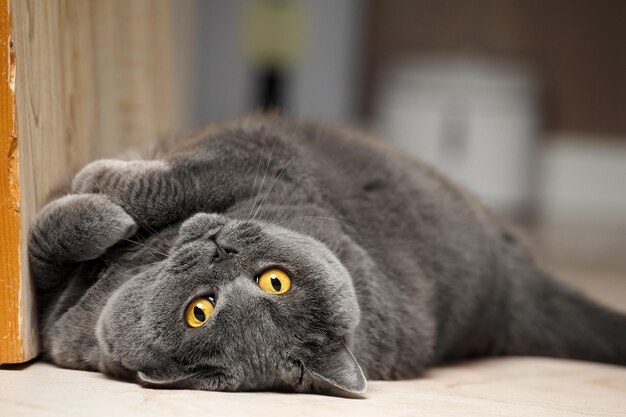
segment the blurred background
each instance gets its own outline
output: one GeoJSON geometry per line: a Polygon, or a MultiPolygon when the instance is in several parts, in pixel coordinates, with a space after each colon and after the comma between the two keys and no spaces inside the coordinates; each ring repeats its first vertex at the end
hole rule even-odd
{"type": "Polygon", "coordinates": [[[110,158],[181,130],[263,109],[276,109],[294,118],[353,125],[435,166],[472,192],[523,231],[542,264],[594,296],[626,312],[626,0],[76,0],[36,1],[0,0],[1,48],[4,65],[0,114],[3,174],[0,178],[0,221],[6,239],[0,247],[0,278],[6,291],[0,299],[0,362],[17,363],[35,357],[38,348],[32,288],[26,260],[28,226],[56,188],[90,160],[110,158]]]}
{"type": "Polygon", "coordinates": [[[181,124],[190,127],[264,108],[276,108],[293,117],[356,125],[434,165],[481,197],[487,204],[524,229],[541,260],[618,306],[626,303],[610,290],[617,279],[626,284],[626,23],[626,1],[620,0],[339,0],[192,0],[177,4],[173,23],[175,59],[186,64],[177,75],[176,87],[185,90],[181,124]]]}

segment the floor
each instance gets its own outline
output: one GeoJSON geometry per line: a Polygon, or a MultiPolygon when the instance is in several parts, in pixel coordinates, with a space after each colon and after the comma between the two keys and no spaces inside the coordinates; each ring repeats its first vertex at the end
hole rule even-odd
{"type": "Polygon", "coordinates": [[[370,382],[368,392],[363,399],[346,399],[314,395],[265,393],[228,393],[179,390],[162,390],[144,389],[134,384],[115,381],[96,373],[60,369],[48,364],[36,363],[23,370],[0,370],[0,416],[53,416],[66,417],[87,415],[100,416],[148,415],[152,417],[177,415],[184,416],[203,415],[215,417],[222,416],[311,416],[315,415],[370,416],[488,416],[611,416],[626,415],[626,370],[620,367],[572,361],[537,358],[504,358],[469,362],[435,369],[419,380],[394,382],[370,382]]]}
{"type": "MultiPolygon", "coordinates": [[[[434,369],[418,380],[389,382],[371,381],[366,395],[361,399],[346,399],[314,395],[267,393],[231,393],[145,389],[133,384],[112,380],[101,374],[60,369],[41,362],[15,367],[0,367],[0,417],[39,416],[107,416],[144,415],[153,417],[178,415],[184,417],[199,415],[217,417],[297,415],[301,416],[326,415],[357,416],[430,416],[626,416],[626,368],[600,364],[542,358],[503,358],[466,362],[434,369]]],[[[620,271],[600,273],[579,268],[559,268],[572,283],[586,291],[593,297],[626,312],[626,276],[620,271]]]]}

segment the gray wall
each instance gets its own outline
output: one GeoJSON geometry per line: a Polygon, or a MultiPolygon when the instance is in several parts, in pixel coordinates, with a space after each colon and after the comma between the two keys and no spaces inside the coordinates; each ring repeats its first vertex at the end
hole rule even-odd
{"type": "MultiPolygon", "coordinates": [[[[191,60],[179,76],[185,78],[187,93],[188,120],[183,123],[188,126],[196,126],[212,120],[240,115],[253,110],[254,96],[254,72],[242,51],[244,0],[194,1],[192,11],[187,6],[184,13],[180,12],[175,22],[178,48],[185,51],[180,59],[191,60]]],[[[304,52],[291,75],[287,97],[287,112],[295,117],[333,121],[349,122],[354,120],[357,111],[356,92],[359,84],[360,36],[360,26],[363,4],[362,0],[297,0],[304,13],[306,33],[304,52]]]]}

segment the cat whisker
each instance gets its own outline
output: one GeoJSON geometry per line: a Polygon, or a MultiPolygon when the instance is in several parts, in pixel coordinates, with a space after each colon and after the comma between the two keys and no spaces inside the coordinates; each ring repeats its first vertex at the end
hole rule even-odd
{"type": "Polygon", "coordinates": [[[274,146],[270,153],[270,154],[264,173],[262,181],[256,196],[251,211],[255,209],[258,199],[262,191],[265,180],[272,158],[274,150],[274,146]]]}
{"type": "Polygon", "coordinates": [[[161,255],[165,257],[169,257],[169,254],[168,254],[157,249],[144,243],[125,238],[120,239],[122,240],[133,244],[135,244],[144,248],[148,249],[148,250],[161,255]]]}
{"type": "MultiPolygon", "coordinates": [[[[250,195],[250,200],[252,200],[252,196],[253,196],[256,185],[257,180],[259,171],[263,156],[265,147],[265,143],[264,142],[261,154],[258,162],[254,180],[252,189],[250,195]]],[[[254,205],[253,205],[250,210],[248,217],[249,219],[252,214],[253,208],[254,210],[254,205]]]]}
{"type": "Polygon", "coordinates": [[[110,265],[107,267],[115,273],[119,274],[127,278],[133,278],[139,274],[132,274],[132,272],[148,267],[148,268],[139,273],[142,274],[150,272],[158,268],[162,261],[156,261],[151,263],[139,265],[128,270],[123,270],[116,265],[110,265]]]}
{"type": "Polygon", "coordinates": [[[168,244],[168,240],[158,231],[152,227],[147,224],[143,226],[143,227],[151,233],[152,233],[153,236],[158,239],[162,242],[168,244]]]}
{"type": "Polygon", "coordinates": [[[293,221],[298,220],[305,218],[309,218],[313,219],[333,221],[350,225],[354,227],[361,228],[358,224],[347,221],[340,219],[329,217],[322,216],[304,215],[300,215],[302,216],[297,216],[286,219],[276,222],[272,222],[273,225],[278,225],[293,221]]]}
{"type": "Polygon", "coordinates": [[[297,117],[294,129],[294,133],[296,132],[299,126],[302,116],[302,112],[299,112],[298,116],[297,117]]]}
{"type": "Polygon", "coordinates": [[[124,271],[118,269],[118,272],[120,272],[128,274],[135,271],[139,270],[143,268],[147,268],[142,272],[147,272],[157,268],[161,263],[163,261],[156,261],[151,263],[139,265],[128,270],[124,271]]]}
{"type": "Polygon", "coordinates": [[[325,220],[329,220],[339,222],[341,223],[350,225],[358,228],[362,227],[355,223],[340,219],[329,217],[319,216],[305,215],[301,217],[318,219],[325,220]]]}
{"type": "Polygon", "coordinates": [[[288,162],[281,170],[271,184],[270,187],[261,201],[257,210],[252,218],[253,220],[257,217],[257,212],[259,212],[263,206],[273,188],[278,180],[284,172],[289,166],[292,163],[296,156],[293,156],[288,162]]]}

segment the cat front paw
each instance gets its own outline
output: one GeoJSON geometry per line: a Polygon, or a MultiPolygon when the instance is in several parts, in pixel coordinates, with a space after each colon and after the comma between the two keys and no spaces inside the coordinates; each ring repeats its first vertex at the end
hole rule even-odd
{"type": "Polygon", "coordinates": [[[118,194],[129,190],[128,189],[133,183],[140,182],[143,178],[152,174],[165,173],[168,169],[168,165],[164,161],[154,160],[134,160],[130,161],[111,159],[101,159],[88,164],[77,174],[72,182],[72,193],[102,193],[114,197],[118,194]]]}
{"type": "Polygon", "coordinates": [[[169,175],[170,167],[165,161],[155,160],[137,160],[129,161],[105,159],[92,162],[83,168],[75,177],[72,183],[72,192],[78,194],[88,193],[105,195],[114,203],[120,206],[140,224],[145,225],[153,225],[167,222],[171,211],[175,210],[178,205],[174,197],[181,195],[178,183],[169,175]]]}
{"type": "Polygon", "coordinates": [[[131,216],[120,206],[112,202],[107,196],[100,194],[69,195],[53,201],[42,209],[31,229],[29,247],[30,253],[38,259],[47,260],[51,263],[69,263],[80,262],[96,258],[104,254],[106,250],[120,241],[133,235],[137,231],[138,226],[131,216]]]}

